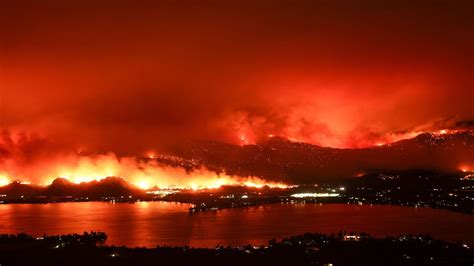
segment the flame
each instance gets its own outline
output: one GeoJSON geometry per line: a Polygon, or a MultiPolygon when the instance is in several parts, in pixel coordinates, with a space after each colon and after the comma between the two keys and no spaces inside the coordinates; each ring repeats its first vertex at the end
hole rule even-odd
{"type": "Polygon", "coordinates": [[[239,136],[240,145],[242,146],[244,145],[248,145],[252,143],[253,145],[253,142],[249,141],[249,140],[247,136],[242,134],[242,135],[239,136]]]}
{"type": "Polygon", "coordinates": [[[386,142],[382,142],[380,141],[375,143],[375,145],[379,146],[407,139],[410,139],[422,134],[428,133],[437,136],[452,134],[453,134],[464,131],[465,130],[449,129],[440,129],[442,130],[428,131],[416,131],[404,133],[399,133],[395,134],[395,133],[385,135],[383,138],[386,142]]]}
{"type": "Polygon", "coordinates": [[[362,177],[367,173],[363,172],[358,172],[354,174],[354,177],[362,177]]]}
{"type": "Polygon", "coordinates": [[[3,186],[5,186],[11,183],[11,182],[8,177],[4,174],[0,174],[0,187],[3,186]]]}
{"type": "Polygon", "coordinates": [[[473,167],[463,164],[464,165],[460,165],[458,169],[464,173],[471,172],[473,171],[473,167]]]}
{"type": "Polygon", "coordinates": [[[283,130],[275,132],[263,129],[261,132],[258,127],[254,128],[251,123],[241,122],[235,126],[236,134],[234,135],[233,142],[241,146],[256,144],[258,140],[265,138],[271,138],[278,136],[289,140],[293,142],[298,142],[309,143],[322,146],[336,148],[358,148],[379,147],[403,140],[414,138],[418,135],[428,133],[437,136],[447,135],[465,131],[465,129],[451,129],[447,128],[441,129],[420,129],[404,132],[367,132],[363,131],[350,134],[351,137],[344,136],[347,134],[330,134],[322,135],[316,130],[314,134],[302,134],[300,130],[283,130]]]}
{"type": "Polygon", "coordinates": [[[4,170],[6,174],[0,175],[0,185],[9,183],[9,179],[5,176],[25,176],[29,177],[26,181],[38,184],[49,184],[58,177],[64,178],[74,183],[80,183],[94,181],[98,181],[113,176],[123,178],[128,182],[142,189],[150,189],[154,187],[162,189],[191,189],[195,190],[217,188],[227,185],[238,186],[245,186],[259,188],[266,186],[277,188],[286,188],[287,184],[267,181],[257,177],[241,177],[218,173],[209,170],[203,167],[189,171],[181,167],[174,167],[160,164],[158,161],[152,160],[141,159],[133,157],[118,157],[111,153],[111,154],[91,156],[72,155],[39,162],[34,165],[28,165],[28,167],[10,168],[8,164],[0,165],[0,171],[4,170]]]}
{"type": "Polygon", "coordinates": [[[151,151],[147,153],[146,156],[146,157],[150,159],[154,159],[157,158],[157,154],[156,156],[155,152],[151,151]]]}
{"type": "Polygon", "coordinates": [[[136,182],[135,185],[142,189],[146,190],[151,188],[152,187],[150,181],[146,180],[140,180],[136,182]]]}

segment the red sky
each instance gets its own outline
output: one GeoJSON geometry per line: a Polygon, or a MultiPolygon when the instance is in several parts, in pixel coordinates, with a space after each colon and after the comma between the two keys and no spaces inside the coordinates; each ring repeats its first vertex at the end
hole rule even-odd
{"type": "Polygon", "coordinates": [[[0,123],[5,133],[16,132],[41,136],[62,147],[80,147],[93,151],[108,151],[131,154],[159,148],[171,143],[192,139],[208,139],[239,143],[241,138],[251,142],[268,134],[281,135],[297,140],[332,147],[360,147],[391,140],[408,132],[472,126],[474,118],[474,83],[473,79],[474,45],[474,4],[470,1],[351,1],[293,0],[255,1],[246,0],[224,1],[90,1],[47,0],[41,1],[27,1],[5,0],[0,3],[0,123]]]}

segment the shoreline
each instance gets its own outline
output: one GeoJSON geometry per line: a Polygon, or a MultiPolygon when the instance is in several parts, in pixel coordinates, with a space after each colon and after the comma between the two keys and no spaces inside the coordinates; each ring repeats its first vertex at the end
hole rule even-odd
{"type": "Polygon", "coordinates": [[[434,239],[428,235],[402,235],[394,237],[376,238],[364,233],[342,232],[334,234],[308,233],[284,238],[280,240],[270,239],[267,244],[257,246],[247,245],[226,247],[219,245],[213,248],[196,248],[188,246],[157,246],[153,248],[148,248],[100,245],[107,239],[107,235],[102,232],[37,237],[33,237],[25,234],[9,235],[0,235],[0,264],[11,265],[25,265],[30,264],[53,265],[154,265],[157,263],[169,265],[194,265],[198,260],[200,264],[209,265],[251,265],[425,265],[468,265],[474,261],[474,252],[469,244],[459,242],[457,243],[434,239]]]}
{"type": "Polygon", "coordinates": [[[216,211],[220,210],[261,206],[271,204],[285,203],[312,204],[348,204],[357,206],[360,205],[371,205],[408,207],[419,208],[429,208],[439,210],[445,210],[470,215],[474,215],[474,210],[468,210],[450,207],[444,207],[437,205],[433,205],[427,204],[421,205],[413,203],[406,203],[400,204],[389,202],[372,202],[368,201],[364,202],[351,201],[347,201],[347,197],[336,200],[292,199],[283,199],[246,203],[234,204],[228,203],[208,204],[205,202],[170,200],[161,198],[162,199],[156,199],[133,197],[128,198],[124,197],[123,199],[113,200],[97,199],[77,200],[79,199],[45,200],[12,200],[0,202],[0,206],[3,205],[30,204],[45,204],[68,203],[105,202],[103,203],[124,204],[132,204],[142,202],[170,202],[193,205],[189,210],[190,214],[202,212],[216,211]],[[204,206],[200,205],[204,203],[204,206]]]}

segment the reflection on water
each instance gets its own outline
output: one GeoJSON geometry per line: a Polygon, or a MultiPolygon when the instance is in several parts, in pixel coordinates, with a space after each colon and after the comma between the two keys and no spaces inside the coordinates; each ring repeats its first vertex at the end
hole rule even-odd
{"type": "Polygon", "coordinates": [[[330,233],[342,230],[351,231],[363,231],[377,237],[410,233],[429,233],[435,237],[447,240],[461,240],[474,243],[474,216],[442,210],[391,206],[358,206],[342,204],[327,204],[323,205],[309,204],[276,204],[193,214],[188,214],[189,204],[161,202],[148,202],[113,204],[101,202],[85,202],[79,203],[32,204],[0,205],[0,234],[25,232],[32,235],[78,233],[85,231],[105,231],[109,236],[108,244],[119,245],[152,247],[158,245],[187,245],[199,247],[213,247],[219,244],[226,245],[263,244],[273,238],[280,238],[306,232],[317,232],[330,233]]]}

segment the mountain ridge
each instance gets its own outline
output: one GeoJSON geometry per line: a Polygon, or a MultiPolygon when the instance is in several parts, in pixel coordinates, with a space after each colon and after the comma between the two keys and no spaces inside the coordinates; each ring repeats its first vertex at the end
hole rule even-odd
{"type": "Polygon", "coordinates": [[[171,155],[194,161],[216,171],[222,171],[228,174],[243,176],[254,175],[277,181],[288,181],[296,183],[314,183],[335,178],[346,178],[355,176],[361,173],[384,170],[396,170],[421,169],[447,172],[456,171],[463,165],[474,165],[474,131],[462,131],[448,134],[421,134],[411,139],[407,139],[384,145],[366,148],[346,149],[323,147],[306,143],[295,142],[279,137],[272,137],[256,144],[242,146],[212,141],[189,142],[170,151],[171,155]]]}

